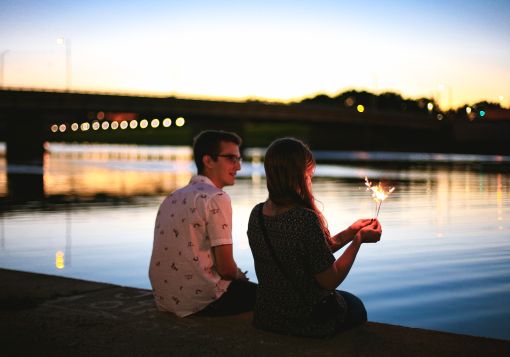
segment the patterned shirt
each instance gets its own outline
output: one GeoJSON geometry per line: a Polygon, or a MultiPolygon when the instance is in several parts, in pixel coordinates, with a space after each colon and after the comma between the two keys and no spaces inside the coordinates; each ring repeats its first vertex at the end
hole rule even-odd
{"type": "Polygon", "coordinates": [[[208,177],[198,175],[192,177],[189,184],[167,196],[160,206],[155,224],[153,249],[149,270],[149,275],[157,307],[161,310],[173,312],[178,316],[183,317],[199,311],[221,296],[229,286],[230,282],[221,278],[214,265],[214,259],[211,248],[220,245],[232,244],[232,213],[231,200],[227,193],[216,187],[208,177]]]}
{"type": "Polygon", "coordinates": [[[315,280],[314,275],[324,271],[332,265],[335,259],[326,241],[326,237],[321,228],[318,216],[311,210],[304,208],[296,207],[276,216],[263,216],[269,240],[277,257],[291,281],[284,275],[276,263],[266,244],[259,222],[259,210],[263,208],[261,203],[252,210],[248,227],[248,239],[253,255],[258,283],[257,297],[253,320],[256,327],[263,329],[288,334],[310,336],[324,336],[331,335],[335,330],[335,315],[324,321],[318,322],[312,318],[312,306],[329,292],[325,289],[321,288],[315,280]]]}

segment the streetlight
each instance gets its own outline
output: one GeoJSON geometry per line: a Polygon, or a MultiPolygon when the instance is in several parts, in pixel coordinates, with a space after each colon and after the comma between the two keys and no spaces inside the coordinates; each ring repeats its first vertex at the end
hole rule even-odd
{"type": "Polygon", "coordinates": [[[504,108],[504,104],[505,98],[503,95],[499,95],[498,98],[499,104],[501,108],[504,108]]]}
{"type": "Polygon", "coordinates": [[[72,73],[71,72],[71,40],[67,38],[61,37],[57,39],[57,43],[58,45],[62,45],[65,47],[66,53],[66,90],[69,90],[71,86],[71,77],[72,73]]]}
{"type": "Polygon", "coordinates": [[[445,88],[445,86],[448,90],[448,103],[449,109],[452,109],[452,90],[450,86],[446,84],[442,83],[438,85],[438,87],[441,92],[444,92],[445,88]]]}
{"type": "Polygon", "coordinates": [[[4,79],[4,67],[5,57],[9,50],[5,50],[0,53],[0,87],[3,87],[4,79]]]}

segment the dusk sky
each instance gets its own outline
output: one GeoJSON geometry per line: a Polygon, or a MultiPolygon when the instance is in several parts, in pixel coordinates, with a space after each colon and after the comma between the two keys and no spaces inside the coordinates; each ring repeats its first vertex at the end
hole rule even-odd
{"type": "Polygon", "coordinates": [[[0,54],[3,59],[3,86],[65,90],[68,77],[72,90],[186,97],[242,100],[247,98],[264,100],[291,101],[321,93],[333,95],[349,89],[367,90],[373,92],[393,91],[410,98],[433,97],[445,108],[486,100],[510,107],[510,1],[477,0],[453,1],[298,1],[202,1],[198,0],[176,1],[114,1],[0,0],[0,54]],[[62,37],[68,39],[72,76],[66,77],[66,47],[56,41],[62,37]]]}

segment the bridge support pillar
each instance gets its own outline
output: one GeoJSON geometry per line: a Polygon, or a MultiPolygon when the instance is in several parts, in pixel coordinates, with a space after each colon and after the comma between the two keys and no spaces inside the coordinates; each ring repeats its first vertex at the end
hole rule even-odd
{"type": "Polygon", "coordinates": [[[36,199],[40,199],[44,197],[43,173],[43,163],[45,131],[44,121],[35,113],[20,113],[11,115],[7,123],[6,153],[7,169],[7,176],[9,196],[13,201],[26,201],[36,199]]]}

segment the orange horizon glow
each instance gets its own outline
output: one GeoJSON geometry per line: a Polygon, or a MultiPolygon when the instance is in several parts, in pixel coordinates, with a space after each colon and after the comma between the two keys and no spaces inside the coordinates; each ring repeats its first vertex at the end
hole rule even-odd
{"type": "Polygon", "coordinates": [[[510,51],[508,45],[509,28],[506,16],[510,10],[510,2],[497,2],[489,6],[480,0],[467,3],[451,2],[430,3],[401,1],[349,3],[320,0],[295,4],[262,0],[256,3],[211,3],[201,0],[183,3],[150,0],[142,4],[134,0],[126,0],[121,4],[106,2],[69,3],[65,7],[53,2],[42,3],[29,0],[20,4],[5,4],[0,30],[1,88],[23,87],[44,90],[53,89],[181,98],[234,101],[258,100],[266,102],[289,103],[322,94],[334,96],[347,90],[365,90],[372,93],[394,92],[408,99],[428,98],[434,100],[442,110],[488,101],[510,109],[510,51]]]}

